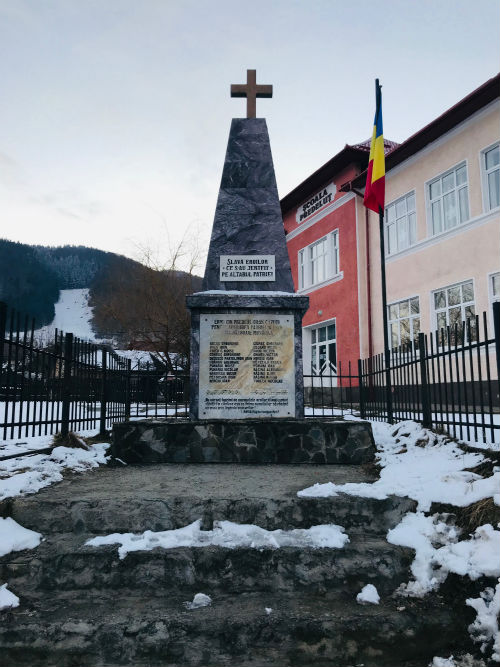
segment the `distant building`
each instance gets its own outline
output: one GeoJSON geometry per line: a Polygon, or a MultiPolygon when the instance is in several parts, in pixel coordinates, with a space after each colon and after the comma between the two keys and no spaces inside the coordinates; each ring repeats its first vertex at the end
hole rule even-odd
{"type": "MultiPolygon", "coordinates": [[[[400,145],[386,141],[386,195],[385,228],[387,289],[390,343],[394,346],[411,342],[421,330],[426,332],[487,311],[491,314],[491,303],[500,298],[500,78],[498,74],[400,145]]],[[[345,374],[350,361],[355,373],[358,356],[363,358],[383,350],[379,231],[378,216],[364,208],[362,200],[368,160],[369,142],[345,148],[282,199],[283,218],[296,291],[310,295],[310,307],[303,321],[304,373],[335,373],[340,365],[345,374]]]]}

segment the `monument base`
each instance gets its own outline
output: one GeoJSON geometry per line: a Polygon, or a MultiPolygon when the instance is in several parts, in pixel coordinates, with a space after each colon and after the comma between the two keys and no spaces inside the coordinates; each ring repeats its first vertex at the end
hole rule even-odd
{"type": "Polygon", "coordinates": [[[111,454],[127,463],[143,464],[174,463],[184,464],[195,463],[287,464],[363,464],[374,460],[376,450],[370,422],[361,421],[323,420],[310,419],[300,420],[284,420],[266,419],[221,421],[217,420],[145,420],[114,424],[111,454]]]}

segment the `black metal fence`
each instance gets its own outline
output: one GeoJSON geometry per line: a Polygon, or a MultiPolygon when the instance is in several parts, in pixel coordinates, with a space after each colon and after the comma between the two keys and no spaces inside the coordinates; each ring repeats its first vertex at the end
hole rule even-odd
{"type": "Polygon", "coordinates": [[[0,440],[53,434],[59,432],[64,436],[70,431],[97,430],[103,434],[115,422],[147,416],[160,416],[181,417],[186,415],[188,383],[184,375],[171,376],[149,364],[144,368],[132,368],[130,359],[118,355],[106,347],[81,340],[72,334],[55,330],[49,335],[40,336],[33,319],[22,315],[0,302],[0,440]]]}
{"type": "MultiPolygon", "coordinates": [[[[426,335],[420,333],[415,344],[392,349],[386,359],[384,353],[358,362],[357,367],[339,365],[338,373],[329,375],[312,373],[304,375],[304,397],[306,417],[342,417],[348,414],[390,422],[413,419],[426,426],[444,430],[456,437],[471,442],[500,442],[500,303],[495,303],[493,310],[494,327],[488,327],[488,315],[426,335]]],[[[21,316],[0,302],[0,439],[7,440],[15,438],[98,429],[102,434],[117,421],[150,417],[187,418],[189,410],[189,377],[183,372],[167,373],[165,369],[149,362],[132,368],[131,361],[102,346],[80,340],[72,334],[55,331],[50,341],[38,342],[34,320],[21,316]]]]}
{"type": "Polygon", "coordinates": [[[359,363],[360,390],[359,414],[375,420],[397,421],[412,419],[421,422],[423,426],[443,430],[460,439],[470,442],[500,442],[500,303],[493,303],[493,328],[489,327],[487,312],[459,324],[432,332],[428,335],[420,333],[416,344],[392,349],[389,354],[389,377],[386,371],[385,354],[380,354],[359,363]]]}

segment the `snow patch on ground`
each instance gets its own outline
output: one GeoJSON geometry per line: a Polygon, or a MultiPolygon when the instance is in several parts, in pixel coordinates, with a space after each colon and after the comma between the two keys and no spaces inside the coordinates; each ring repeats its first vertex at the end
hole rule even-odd
{"type": "Polygon", "coordinates": [[[192,601],[184,602],[184,606],[189,610],[191,610],[208,606],[212,605],[212,600],[209,596],[202,593],[196,593],[192,601]]]}
{"type": "Polygon", "coordinates": [[[23,527],[11,518],[0,518],[0,557],[5,555],[14,551],[19,551],[36,548],[39,544],[42,538],[41,534],[23,527]]]}
{"type": "Polygon", "coordinates": [[[243,547],[259,549],[275,549],[285,547],[342,548],[349,540],[342,527],[333,524],[313,526],[309,529],[279,530],[269,531],[252,524],[238,524],[228,521],[214,521],[213,531],[201,531],[201,519],[189,525],[178,529],[155,532],[149,530],[139,535],[131,533],[117,533],[88,540],[85,544],[96,547],[113,544],[121,544],[117,552],[122,560],[129,552],[136,551],[151,550],[157,547],[168,549],[182,547],[202,547],[215,546],[233,549],[243,547]]]}
{"type": "Polygon", "coordinates": [[[356,601],[360,604],[379,604],[380,600],[380,597],[376,588],[373,584],[368,584],[363,587],[360,593],[357,594],[356,601]]]}
{"type": "Polygon", "coordinates": [[[475,621],[469,627],[469,631],[475,641],[481,643],[481,651],[485,652],[491,641],[493,641],[492,654],[492,659],[497,662],[500,662],[500,643],[499,622],[498,622],[500,611],[500,579],[495,588],[488,588],[480,594],[480,598],[470,598],[466,600],[466,604],[474,609],[477,614],[475,621]]]}
{"type": "Polygon", "coordinates": [[[19,599],[17,596],[7,589],[7,584],[0,585],[0,610],[13,608],[19,606],[19,599]]]}
{"type": "Polygon", "coordinates": [[[63,471],[82,472],[106,464],[110,457],[105,454],[110,445],[102,442],[91,446],[90,451],[78,448],[58,447],[53,449],[51,454],[37,454],[0,461],[0,500],[6,498],[27,494],[35,493],[41,489],[63,479],[63,471]]]}
{"type": "Polygon", "coordinates": [[[491,525],[487,524],[476,529],[470,540],[458,541],[459,533],[455,527],[444,522],[441,515],[426,516],[421,512],[408,513],[396,527],[388,532],[387,539],[389,543],[414,548],[416,553],[411,569],[415,580],[401,586],[400,592],[412,596],[422,596],[440,586],[450,572],[476,579],[482,576],[500,576],[500,570],[500,531],[495,530],[491,525]]]}
{"type": "Polygon", "coordinates": [[[385,423],[371,422],[378,451],[378,458],[382,469],[379,480],[373,483],[317,484],[298,492],[299,497],[332,497],[341,493],[384,500],[390,495],[407,496],[418,501],[418,510],[429,511],[432,502],[447,503],[463,507],[498,493],[500,482],[500,469],[491,477],[485,478],[464,469],[474,467],[484,460],[484,455],[477,453],[465,453],[445,436],[435,434],[412,421],[400,422],[396,428],[385,423]]]}

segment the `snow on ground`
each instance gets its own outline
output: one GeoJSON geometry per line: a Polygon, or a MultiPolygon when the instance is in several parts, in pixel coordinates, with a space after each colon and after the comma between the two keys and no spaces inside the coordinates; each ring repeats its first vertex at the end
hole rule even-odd
{"type": "Polygon", "coordinates": [[[382,499],[390,495],[407,496],[418,501],[418,510],[428,511],[433,502],[447,503],[462,507],[491,496],[498,492],[500,481],[500,468],[488,479],[464,469],[474,467],[484,460],[484,455],[477,453],[465,453],[446,436],[435,434],[412,421],[400,422],[396,427],[382,422],[372,422],[374,437],[377,445],[379,462],[382,467],[380,479],[372,484],[364,483],[335,484],[331,483],[318,484],[298,492],[299,497],[328,497],[343,493],[364,497],[382,499]]]}
{"type": "Polygon", "coordinates": [[[36,332],[36,339],[52,340],[56,328],[60,331],[67,333],[71,332],[76,336],[85,340],[94,342],[96,338],[91,326],[92,314],[92,309],[88,304],[89,291],[86,287],[81,289],[69,289],[60,291],[59,299],[55,306],[55,317],[51,324],[43,327],[36,332]]]}
{"type": "MultiPolygon", "coordinates": [[[[381,470],[380,478],[372,483],[318,484],[298,492],[299,497],[334,497],[340,493],[381,499],[391,495],[406,496],[418,501],[417,511],[408,513],[396,527],[388,532],[387,539],[390,543],[414,548],[416,553],[411,568],[413,580],[401,586],[398,592],[403,595],[422,596],[438,588],[450,572],[474,580],[482,576],[500,577],[500,530],[489,524],[479,526],[471,536],[462,535],[446,514],[428,516],[432,503],[444,503],[464,508],[480,500],[493,498],[495,504],[500,506],[500,467],[494,467],[490,478],[466,470],[486,461],[486,454],[465,452],[447,436],[435,434],[412,421],[404,421],[395,426],[382,422],[371,422],[381,470]]],[[[467,600],[467,604],[476,610],[478,616],[468,629],[474,640],[481,643],[482,650],[487,652],[493,641],[492,659],[500,663],[500,644],[498,629],[498,613],[500,609],[500,583],[495,589],[489,588],[482,592],[480,597],[467,600]]],[[[434,657],[432,667],[456,667],[477,664],[474,659],[455,660],[452,656],[448,658],[434,657]]]]}
{"type": "Polygon", "coordinates": [[[477,642],[481,642],[481,651],[485,651],[489,642],[493,639],[493,648],[492,659],[500,663],[500,635],[498,627],[498,619],[500,612],[500,579],[495,588],[488,588],[480,594],[480,597],[475,599],[471,598],[465,600],[467,605],[475,609],[477,616],[474,622],[469,626],[469,630],[477,642]]]}
{"type": "MultiPolygon", "coordinates": [[[[0,461],[0,500],[19,495],[34,493],[45,487],[62,480],[64,471],[82,472],[106,464],[109,458],[106,454],[109,444],[105,443],[99,443],[91,446],[89,450],[59,446],[53,449],[50,454],[36,454],[18,457],[0,461]]],[[[39,439],[40,448],[48,446],[52,440],[52,436],[45,436],[39,439]]],[[[15,453],[14,444],[10,443],[8,453],[15,453]]],[[[35,438],[29,443],[35,449],[35,438]]],[[[24,451],[24,445],[20,445],[20,450],[24,451]]]]}
{"type": "Polygon", "coordinates": [[[13,608],[19,606],[19,599],[17,596],[7,589],[7,584],[0,585],[0,610],[5,609],[13,608]]]}
{"type": "Polygon", "coordinates": [[[23,527],[11,518],[0,518],[0,557],[14,551],[20,551],[26,549],[32,549],[38,546],[41,540],[41,534],[23,527]]]}
{"type": "Polygon", "coordinates": [[[201,519],[189,525],[178,529],[155,532],[148,530],[139,535],[131,533],[118,533],[96,537],[87,541],[86,545],[96,547],[113,544],[121,544],[118,550],[119,556],[122,560],[129,552],[149,550],[159,547],[166,549],[182,547],[202,547],[215,546],[233,549],[243,547],[259,549],[274,549],[283,547],[342,548],[349,540],[342,527],[333,524],[313,526],[308,529],[279,530],[269,531],[253,524],[238,524],[228,521],[214,521],[213,530],[207,531],[201,530],[201,519]]]}
{"type": "Polygon", "coordinates": [[[212,600],[209,596],[202,593],[196,593],[192,601],[187,601],[183,603],[187,610],[191,610],[208,606],[212,605],[212,600]]]}
{"type": "Polygon", "coordinates": [[[363,587],[360,593],[357,594],[356,601],[361,604],[379,604],[380,601],[380,597],[376,588],[373,584],[368,584],[363,587]]]}
{"type": "Polygon", "coordinates": [[[387,539],[390,543],[415,549],[416,555],[411,567],[415,580],[402,586],[401,592],[415,596],[421,596],[439,587],[450,572],[469,577],[474,580],[481,576],[500,577],[500,531],[494,529],[489,523],[476,529],[471,539],[458,541],[459,531],[452,525],[446,524],[439,515],[426,516],[421,512],[407,514],[398,526],[388,532],[387,539]]]}

